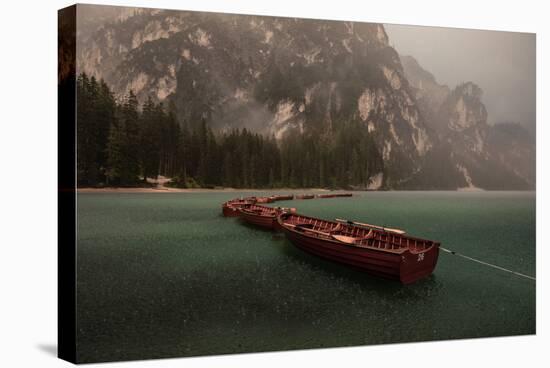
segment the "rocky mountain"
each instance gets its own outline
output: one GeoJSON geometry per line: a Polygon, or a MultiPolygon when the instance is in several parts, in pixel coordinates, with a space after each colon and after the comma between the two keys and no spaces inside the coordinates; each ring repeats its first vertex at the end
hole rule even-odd
{"type": "MultiPolygon", "coordinates": [[[[330,135],[336,127],[348,122],[358,123],[369,133],[384,164],[383,170],[371,177],[371,188],[454,188],[466,186],[494,187],[477,177],[486,167],[481,162],[511,159],[510,155],[491,153],[487,142],[506,140],[506,134],[490,134],[478,89],[472,84],[463,85],[452,91],[438,84],[432,76],[411,60],[401,58],[389,44],[383,25],[376,24],[142,9],[131,12],[118,10],[118,16],[108,18],[98,27],[86,20],[88,6],[82,6],[78,18],[88,25],[78,38],[77,70],[103,78],[120,97],[132,89],[141,102],[149,96],[170,106],[181,122],[193,126],[205,121],[213,128],[221,131],[242,127],[279,138],[293,133],[312,134],[320,137],[330,135]],[[454,141],[450,149],[447,140],[454,141]]],[[[519,142],[515,162],[523,155],[523,143],[519,142]]]]}
{"type": "Polygon", "coordinates": [[[410,83],[420,110],[426,119],[426,124],[436,132],[440,143],[448,147],[450,158],[450,167],[454,167],[462,178],[461,182],[466,184],[465,188],[508,189],[526,189],[535,187],[535,139],[521,125],[512,123],[491,125],[487,124],[487,111],[482,101],[483,91],[473,82],[462,83],[452,90],[446,86],[438,84],[434,77],[420,66],[416,60],[410,56],[401,56],[405,74],[410,83]]]}
{"type": "MultiPolygon", "coordinates": [[[[438,121],[437,114],[441,105],[449,96],[451,91],[448,86],[438,84],[434,76],[429,72],[421,67],[417,61],[412,56],[400,56],[404,71],[410,85],[414,92],[415,99],[428,125],[438,121]]],[[[439,132],[444,124],[431,124],[431,129],[439,132]]]]}

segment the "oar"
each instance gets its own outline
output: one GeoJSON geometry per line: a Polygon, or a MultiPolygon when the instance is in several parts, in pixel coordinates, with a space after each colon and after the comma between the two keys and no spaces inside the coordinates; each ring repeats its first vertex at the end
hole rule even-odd
{"type": "MultiPolygon", "coordinates": [[[[315,233],[329,237],[331,236],[331,234],[326,232],[321,231],[312,229],[313,228],[302,228],[302,231],[315,233]]],[[[287,224],[287,226],[294,228],[300,228],[300,226],[295,225],[291,224],[287,224]]]]}
{"type": "Polygon", "coordinates": [[[365,223],[357,222],[352,221],[343,219],[334,219],[337,221],[342,223],[346,223],[355,225],[360,226],[377,229],[388,232],[391,232],[399,234],[403,234],[407,233],[404,230],[384,227],[365,223]]]}

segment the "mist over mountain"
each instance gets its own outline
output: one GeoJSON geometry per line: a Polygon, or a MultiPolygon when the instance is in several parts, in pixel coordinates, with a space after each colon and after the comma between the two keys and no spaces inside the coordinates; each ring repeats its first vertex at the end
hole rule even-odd
{"type": "Polygon", "coordinates": [[[390,43],[401,55],[413,55],[423,67],[435,76],[439,83],[452,87],[467,81],[474,81],[484,92],[483,101],[488,112],[488,123],[492,125],[504,122],[518,122],[534,134],[536,119],[536,34],[528,33],[435,27],[384,24],[390,39],[390,43]]]}
{"type": "Polygon", "coordinates": [[[132,90],[142,103],[149,97],[162,102],[174,112],[180,123],[192,127],[205,122],[216,131],[227,131],[242,127],[280,139],[293,134],[308,135],[320,141],[345,124],[356,123],[374,143],[374,153],[382,159],[383,167],[377,172],[369,171],[369,189],[455,189],[459,188],[512,189],[534,189],[534,139],[520,127],[512,124],[494,127],[487,124],[487,111],[481,99],[483,92],[475,83],[469,82],[452,88],[442,85],[413,58],[401,57],[391,45],[383,25],[377,24],[143,9],[105,7],[98,13],[93,6],[79,6],[78,20],[84,25],[78,39],[77,70],[104,80],[119,97],[132,90]]]}
{"type": "Polygon", "coordinates": [[[427,124],[437,136],[437,141],[444,145],[449,152],[450,164],[446,171],[456,168],[462,175],[468,188],[518,189],[526,187],[535,188],[535,137],[524,127],[517,123],[496,124],[492,125],[488,124],[488,112],[482,101],[483,92],[479,86],[472,82],[461,83],[453,89],[438,83],[433,75],[422,68],[412,56],[401,56],[405,74],[409,81],[417,102],[427,124]]]}

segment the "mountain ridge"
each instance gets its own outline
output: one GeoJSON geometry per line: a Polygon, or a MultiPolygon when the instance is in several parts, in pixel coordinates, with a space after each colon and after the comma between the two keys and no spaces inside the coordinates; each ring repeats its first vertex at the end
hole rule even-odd
{"type": "MultiPolygon", "coordinates": [[[[471,128],[484,124],[483,107],[474,84],[463,87],[472,89],[471,99],[463,89],[453,91],[438,84],[433,76],[418,65],[414,74],[411,60],[406,61],[390,46],[387,34],[381,24],[233,15],[144,9],[106,24],[82,41],[78,56],[79,70],[104,79],[119,96],[132,89],[141,102],[149,96],[170,106],[182,123],[193,126],[205,121],[216,130],[226,131],[241,127],[280,138],[284,135],[311,134],[321,140],[324,135],[334,134],[336,127],[345,123],[357,124],[368,133],[383,161],[383,170],[368,177],[373,189],[413,188],[427,181],[416,178],[430,166],[445,167],[446,180],[435,178],[436,188],[455,189],[463,186],[493,188],[493,184],[468,171],[482,171],[478,163],[490,157],[476,154],[475,148],[486,139],[487,129],[471,128]],[[458,143],[450,151],[445,148],[445,139],[451,138],[458,143]],[[455,154],[472,151],[477,155],[455,160],[455,154]],[[447,129],[452,125],[465,136],[452,136],[447,129]],[[438,160],[443,153],[444,163],[434,164],[434,155],[438,160]],[[474,109],[480,120],[468,126],[475,117],[474,109]]],[[[491,160],[499,156],[499,171],[506,154],[490,154],[491,160]]],[[[508,139],[510,135],[502,134],[496,140],[508,139]]]]}

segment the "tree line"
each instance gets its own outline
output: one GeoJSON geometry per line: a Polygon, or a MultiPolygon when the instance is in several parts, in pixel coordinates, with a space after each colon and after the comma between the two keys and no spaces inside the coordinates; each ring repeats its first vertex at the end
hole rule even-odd
{"type": "Polygon", "coordinates": [[[182,187],[210,187],[219,186],[239,188],[314,187],[336,188],[367,187],[370,177],[383,170],[383,162],[373,139],[363,126],[355,122],[340,122],[332,132],[319,132],[315,130],[287,134],[277,141],[273,135],[265,136],[246,129],[235,129],[225,132],[214,132],[206,121],[194,122],[181,122],[176,118],[175,107],[153,102],[151,98],[140,105],[132,90],[118,102],[105,82],[81,73],[77,80],[77,177],[79,186],[137,186],[158,175],[172,178],[171,185],[182,187]]]}

